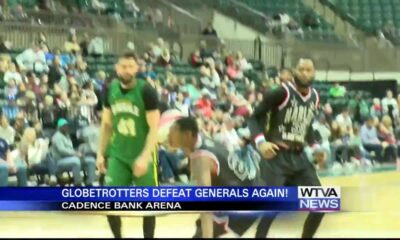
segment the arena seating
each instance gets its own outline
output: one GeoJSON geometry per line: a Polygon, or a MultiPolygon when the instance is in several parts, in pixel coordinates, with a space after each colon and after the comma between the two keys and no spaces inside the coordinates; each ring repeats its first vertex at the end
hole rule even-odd
{"type": "Polygon", "coordinates": [[[364,31],[369,33],[373,33],[377,30],[383,28],[386,23],[390,22],[391,20],[396,28],[400,27],[400,15],[396,14],[400,11],[400,6],[397,0],[328,0],[321,0],[322,3],[328,6],[338,14],[358,28],[364,31]]]}
{"type": "Polygon", "coordinates": [[[336,41],[339,41],[339,39],[335,33],[332,25],[327,22],[320,16],[314,11],[310,8],[304,5],[302,1],[298,0],[282,0],[278,1],[268,0],[239,0],[242,2],[253,8],[266,14],[266,15],[273,16],[280,13],[286,13],[292,17],[303,29],[305,33],[305,39],[308,40],[336,41]],[[314,18],[318,18],[320,23],[318,29],[307,29],[303,24],[303,16],[309,12],[314,18]]]}

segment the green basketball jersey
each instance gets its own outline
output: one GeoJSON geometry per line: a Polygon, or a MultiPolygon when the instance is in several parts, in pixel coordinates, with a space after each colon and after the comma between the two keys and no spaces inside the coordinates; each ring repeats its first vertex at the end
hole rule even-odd
{"type": "Polygon", "coordinates": [[[145,85],[145,81],[141,80],[138,80],[134,88],[124,93],[121,89],[119,81],[113,81],[110,86],[108,93],[108,100],[112,113],[112,135],[110,143],[108,147],[108,153],[110,157],[113,157],[125,162],[131,163],[140,155],[144,148],[149,129],[146,118],[146,112],[143,97],[143,89],[145,85]]]}

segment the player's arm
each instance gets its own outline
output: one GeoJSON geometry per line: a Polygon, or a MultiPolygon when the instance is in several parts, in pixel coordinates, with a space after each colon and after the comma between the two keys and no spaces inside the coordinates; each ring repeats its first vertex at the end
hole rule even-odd
{"type": "Polygon", "coordinates": [[[100,142],[97,154],[97,168],[98,166],[100,172],[104,172],[105,171],[105,167],[104,158],[106,151],[108,145],[112,134],[112,114],[109,101],[108,98],[108,88],[106,88],[105,96],[104,101],[104,105],[102,113],[100,135],[100,142]]]}
{"type": "MultiPolygon", "coordinates": [[[[192,181],[194,181],[195,182],[197,186],[211,186],[211,178],[212,164],[212,160],[208,158],[204,157],[191,161],[190,166],[190,170],[192,177],[192,181]]],[[[202,237],[205,238],[213,238],[213,222],[212,215],[209,213],[202,213],[200,217],[201,217],[201,221],[202,237]]]]}
{"type": "MultiPolygon", "coordinates": [[[[149,132],[146,138],[145,146],[141,156],[150,156],[155,150],[156,146],[158,142],[157,135],[158,137],[158,129],[160,118],[160,112],[158,108],[159,103],[158,100],[158,95],[156,90],[150,85],[146,84],[143,90],[143,96],[145,105],[146,113],[146,119],[149,126],[149,132]]],[[[153,158],[146,158],[150,161],[153,158]]]]}
{"type": "Polygon", "coordinates": [[[264,94],[262,102],[259,105],[255,107],[254,111],[248,121],[248,127],[251,133],[252,139],[258,144],[261,142],[265,142],[264,131],[265,123],[267,114],[272,111],[279,108],[280,105],[284,103],[289,94],[287,90],[282,86],[274,89],[269,90],[264,94]]]}

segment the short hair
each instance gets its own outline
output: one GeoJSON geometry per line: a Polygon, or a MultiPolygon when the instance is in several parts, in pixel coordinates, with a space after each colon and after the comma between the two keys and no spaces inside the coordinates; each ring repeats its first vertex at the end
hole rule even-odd
{"type": "Polygon", "coordinates": [[[120,57],[119,59],[135,59],[133,60],[138,61],[138,58],[136,53],[132,51],[130,51],[123,53],[120,57]]]}
{"type": "Polygon", "coordinates": [[[187,132],[191,132],[193,136],[197,136],[199,132],[199,128],[196,119],[192,117],[183,117],[185,118],[178,119],[175,123],[179,128],[180,131],[187,132]]]}
{"type": "Polygon", "coordinates": [[[299,58],[296,65],[297,66],[301,60],[309,60],[313,63],[314,67],[316,66],[316,62],[314,60],[311,56],[303,56],[299,58]]]}

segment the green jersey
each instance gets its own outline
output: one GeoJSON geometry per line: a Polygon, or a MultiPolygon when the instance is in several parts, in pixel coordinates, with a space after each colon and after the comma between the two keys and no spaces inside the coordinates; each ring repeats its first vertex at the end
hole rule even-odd
{"type": "Polygon", "coordinates": [[[125,90],[121,88],[119,81],[113,81],[109,87],[106,94],[106,106],[110,108],[112,113],[112,136],[107,150],[109,156],[120,160],[127,163],[131,163],[140,155],[144,148],[149,130],[149,126],[146,117],[146,107],[144,95],[144,89],[146,87],[146,82],[142,80],[138,80],[135,86],[129,90],[125,90]]]}

